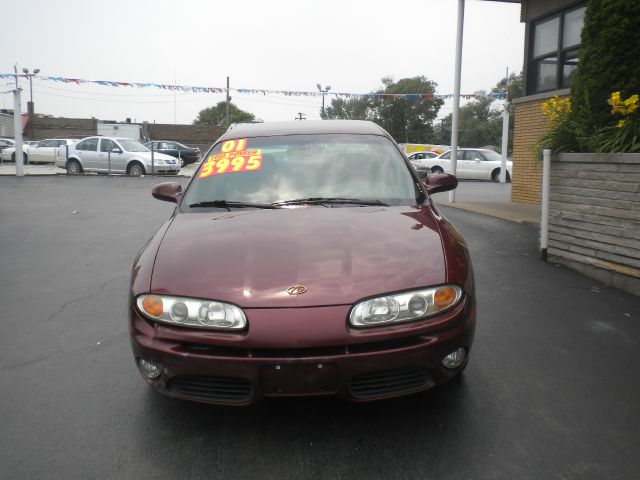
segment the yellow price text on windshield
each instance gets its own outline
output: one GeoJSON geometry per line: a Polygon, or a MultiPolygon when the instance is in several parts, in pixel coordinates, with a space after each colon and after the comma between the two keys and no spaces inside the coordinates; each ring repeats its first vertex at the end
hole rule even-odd
{"type": "Polygon", "coordinates": [[[241,150],[239,151],[229,151],[209,156],[199,173],[198,178],[205,178],[210,176],[230,173],[254,171],[261,169],[262,163],[262,154],[260,150],[241,150]]]}

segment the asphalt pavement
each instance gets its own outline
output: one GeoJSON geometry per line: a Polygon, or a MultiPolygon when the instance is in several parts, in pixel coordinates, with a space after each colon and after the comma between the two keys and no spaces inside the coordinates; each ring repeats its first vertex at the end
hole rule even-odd
{"type": "Polygon", "coordinates": [[[209,407],[171,399],[151,392],[138,375],[131,353],[126,322],[128,280],[134,255],[171,213],[172,204],[152,199],[150,192],[156,178],[35,176],[30,178],[0,177],[0,322],[0,478],[7,479],[213,479],[603,479],[635,479],[640,477],[640,382],[640,299],[538,258],[538,228],[444,206],[440,210],[467,238],[474,263],[478,302],[478,326],[469,366],[460,379],[432,391],[402,399],[355,405],[331,398],[270,400],[249,408],[209,407]]]}

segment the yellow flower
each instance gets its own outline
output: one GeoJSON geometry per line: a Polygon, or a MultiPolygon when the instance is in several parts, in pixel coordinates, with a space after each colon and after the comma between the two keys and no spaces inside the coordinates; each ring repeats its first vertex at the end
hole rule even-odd
{"type": "Polygon", "coordinates": [[[617,128],[623,128],[625,123],[625,121],[623,120],[619,120],[618,125],[617,123],[617,128]]]}
{"type": "Polygon", "coordinates": [[[619,104],[621,100],[620,96],[620,92],[619,91],[617,92],[613,92],[609,101],[610,106],[611,105],[614,105],[619,104]]]}
{"type": "Polygon", "coordinates": [[[637,102],[638,104],[638,95],[636,94],[637,95],[633,95],[624,101],[623,103],[627,110],[623,113],[625,114],[630,114],[634,112],[638,107],[637,102]]]}
{"type": "Polygon", "coordinates": [[[554,96],[546,102],[541,105],[541,107],[544,116],[552,122],[556,121],[570,111],[570,98],[565,98],[561,99],[556,96],[554,96]]]}

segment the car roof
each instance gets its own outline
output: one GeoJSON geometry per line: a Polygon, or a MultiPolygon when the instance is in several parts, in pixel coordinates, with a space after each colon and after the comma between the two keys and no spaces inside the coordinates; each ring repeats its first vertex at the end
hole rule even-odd
{"type": "Polygon", "coordinates": [[[335,133],[358,134],[363,134],[389,136],[381,127],[374,123],[369,121],[353,120],[305,120],[303,121],[269,122],[261,123],[244,123],[232,124],[226,132],[220,138],[220,140],[227,139],[248,137],[265,136],[293,135],[302,134],[331,134],[335,133]]]}
{"type": "MultiPolygon", "coordinates": [[[[460,151],[463,150],[483,151],[487,151],[496,152],[493,150],[484,148],[480,148],[464,147],[465,148],[460,147],[456,150],[460,151]]],[[[450,152],[451,150],[450,148],[443,153],[450,152]]]]}
{"type": "Polygon", "coordinates": [[[106,136],[94,135],[96,136],[91,136],[80,139],[80,140],[93,139],[93,138],[100,139],[106,139],[119,141],[126,140],[139,141],[141,140],[137,140],[126,137],[116,137],[106,136]]]}

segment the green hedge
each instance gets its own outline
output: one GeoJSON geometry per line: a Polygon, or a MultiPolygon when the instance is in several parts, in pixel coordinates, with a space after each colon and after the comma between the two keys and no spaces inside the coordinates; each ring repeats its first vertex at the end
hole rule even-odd
{"type": "Polygon", "coordinates": [[[572,100],[572,115],[581,132],[575,132],[580,136],[586,137],[612,122],[611,109],[607,102],[612,92],[620,91],[623,99],[640,92],[640,0],[588,0],[578,66],[571,86],[572,100]]]}

